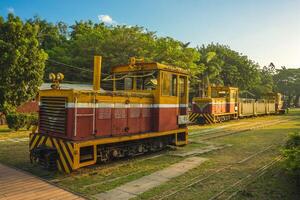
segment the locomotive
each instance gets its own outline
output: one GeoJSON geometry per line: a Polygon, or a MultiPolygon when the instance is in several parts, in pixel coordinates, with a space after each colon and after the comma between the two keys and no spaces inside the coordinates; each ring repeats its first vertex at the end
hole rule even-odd
{"type": "Polygon", "coordinates": [[[192,100],[192,111],[189,116],[189,120],[194,123],[205,124],[211,124],[219,122],[226,121],[239,118],[250,117],[262,115],[275,114],[282,114],[286,111],[283,108],[282,94],[278,93],[271,93],[267,94],[261,99],[239,98],[239,89],[235,87],[221,86],[212,86],[208,85],[207,90],[202,97],[194,97],[192,100]]]}
{"type": "Polygon", "coordinates": [[[132,58],[128,64],[112,67],[111,74],[102,81],[111,81],[113,89],[109,91],[101,89],[101,56],[94,56],[93,88],[88,89],[64,88],[59,85],[64,76],[58,72],[57,76],[51,73],[50,78],[54,82],[50,89],[39,90],[39,120],[38,131],[30,134],[29,147],[31,160],[40,164],[49,169],[56,169],[68,173],[79,168],[114,159],[128,156],[132,156],[149,152],[161,150],[168,145],[186,145],[188,140],[188,132],[187,128],[188,118],[188,72],[184,69],[154,62],[146,63],[132,58]]]}

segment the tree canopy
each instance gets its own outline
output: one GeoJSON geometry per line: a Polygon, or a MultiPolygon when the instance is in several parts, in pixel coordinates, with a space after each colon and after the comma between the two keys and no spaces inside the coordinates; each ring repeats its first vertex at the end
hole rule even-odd
{"type": "Polygon", "coordinates": [[[300,94],[300,68],[298,69],[288,69],[284,67],[275,71],[277,72],[275,73],[273,78],[274,82],[274,90],[279,92],[286,96],[287,96],[287,103],[290,104],[296,104],[296,101],[299,100],[300,94]]]}
{"type": "Polygon", "coordinates": [[[203,75],[207,75],[212,83],[224,85],[229,86],[233,86],[238,87],[242,90],[251,90],[254,86],[258,84],[260,80],[259,68],[258,64],[251,60],[246,56],[239,53],[231,49],[227,46],[218,44],[213,44],[213,43],[206,46],[202,45],[203,46],[197,48],[199,52],[202,56],[198,63],[202,65],[206,66],[203,75]]]}
{"type": "Polygon", "coordinates": [[[58,61],[69,65],[81,67],[85,69],[91,70],[94,55],[103,55],[103,72],[108,73],[111,67],[120,64],[128,63],[130,57],[144,58],[147,61],[155,61],[194,70],[202,66],[197,66],[196,62],[199,58],[199,54],[196,49],[189,47],[185,44],[179,41],[169,37],[159,37],[153,32],[147,30],[142,27],[136,26],[131,27],[123,25],[113,26],[108,26],[102,23],[94,23],[90,21],[80,21],[71,26],[67,34],[61,32],[57,24],[53,25],[37,18],[29,22],[44,27],[43,29],[56,31],[54,35],[61,34],[61,37],[50,38],[45,35],[41,34],[40,43],[51,47],[45,49],[49,56],[49,62],[47,62],[46,73],[54,71],[60,71],[66,74],[66,79],[73,81],[81,81],[86,82],[91,81],[92,76],[90,72],[85,70],[79,71],[75,69],[65,67],[60,64],[52,61],[58,61]]]}
{"type": "Polygon", "coordinates": [[[111,25],[89,21],[82,21],[76,22],[70,26],[63,22],[51,23],[37,16],[24,22],[19,18],[10,14],[6,20],[0,18],[0,67],[1,73],[0,98],[1,108],[5,103],[15,106],[31,98],[36,94],[38,86],[42,83],[42,76],[46,80],[50,72],[60,72],[64,73],[67,81],[76,82],[91,82],[92,78],[93,55],[103,55],[103,61],[102,72],[106,75],[114,65],[128,63],[130,57],[144,58],[144,61],[159,62],[184,68],[190,71],[190,88],[191,96],[197,95],[200,85],[206,81],[212,84],[239,87],[240,91],[246,91],[255,94],[257,98],[269,92],[280,92],[292,97],[299,97],[299,69],[276,69],[273,63],[267,66],[261,67],[254,61],[225,45],[212,43],[207,45],[201,45],[195,48],[190,46],[190,43],[185,43],[170,37],[160,37],[154,32],[139,26],[111,25]]]}
{"type": "Polygon", "coordinates": [[[44,71],[45,62],[47,55],[40,47],[38,39],[37,40],[39,31],[38,27],[34,26],[27,22],[24,23],[19,17],[9,14],[7,20],[0,17],[0,84],[0,109],[3,110],[6,105],[17,106],[26,101],[35,97],[39,87],[42,83],[44,71]]]}

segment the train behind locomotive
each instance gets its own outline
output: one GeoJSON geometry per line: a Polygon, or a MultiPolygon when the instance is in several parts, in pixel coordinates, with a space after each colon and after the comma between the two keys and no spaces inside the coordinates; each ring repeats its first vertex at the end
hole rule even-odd
{"type": "Polygon", "coordinates": [[[194,97],[192,101],[192,111],[189,116],[190,121],[195,123],[204,124],[211,124],[219,122],[226,121],[239,118],[249,117],[272,114],[280,114],[284,113],[282,97],[281,93],[272,93],[266,94],[263,98],[259,99],[239,98],[239,89],[235,87],[221,86],[211,86],[209,85],[206,92],[204,93],[202,97],[194,97]]]}
{"type": "Polygon", "coordinates": [[[93,88],[87,89],[61,88],[59,83],[63,78],[63,74],[51,74],[50,78],[54,81],[52,88],[39,91],[40,108],[39,113],[39,128],[37,133],[31,134],[29,144],[31,160],[35,161],[49,169],[58,169],[68,173],[82,167],[95,164],[100,161],[106,161],[116,158],[140,154],[147,152],[160,150],[169,145],[187,145],[187,129],[188,117],[187,113],[188,101],[188,72],[180,68],[168,66],[158,63],[151,63],[137,62],[133,58],[129,64],[113,67],[111,75],[104,80],[112,82],[113,91],[105,91],[100,88],[101,70],[101,56],[94,56],[94,71],[93,88]]]}

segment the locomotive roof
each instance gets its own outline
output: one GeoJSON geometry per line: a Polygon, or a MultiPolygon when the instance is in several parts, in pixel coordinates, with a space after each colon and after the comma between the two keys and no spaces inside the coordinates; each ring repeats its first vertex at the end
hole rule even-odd
{"type": "Polygon", "coordinates": [[[234,90],[238,89],[238,87],[224,86],[218,85],[216,86],[211,86],[212,88],[223,89],[234,89],[234,90]]]}
{"type": "MultiPolygon", "coordinates": [[[[61,83],[60,85],[61,89],[67,89],[71,90],[69,89],[80,90],[93,90],[93,85],[87,84],[73,84],[65,83],[61,83]]],[[[51,89],[51,85],[54,83],[43,83],[40,87],[39,89],[42,90],[47,90],[51,89]]],[[[105,92],[105,90],[101,88],[100,90],[101,92],[105,92]]]]}
{"type": "Polygon", "coordinates": [[[111,73],[117,73],[128,72],[146,70],[144,71],[153,70],[162,70],[174,72],[183,74],[188,75],[189,73],[187,70],[177,67],[167,65],[155,62],[150,62],[148,63],[135,63],[134,65],[130,65],[130,64],[114,66],[111,71],[113,72],[111,73]]]}

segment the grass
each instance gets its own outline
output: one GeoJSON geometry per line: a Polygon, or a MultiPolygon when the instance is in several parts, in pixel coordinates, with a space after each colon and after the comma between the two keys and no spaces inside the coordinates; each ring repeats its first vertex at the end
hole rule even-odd
{"type": "Polygon", "coordinates": [[[168,156],[167,155],[156,158],[139,161],[134,159],[124,164],[121,164],[102,166],[87,173],[75,175],[60,181],[59,185],[63,186],[75,191],[79,192],[84,195],[88,196],[109,190],[130,181],[134,180],[143,176],[148,175],[158,170],[165,168],[174,163],[179,162],[182,158],[168,156]]]}
{"type": "Polygon", "coordinates": [[[300,195],[299,186],[295,177],[288,173],[284,170],[282,165],[278,165],[269,172],[265,176],[261,177],[254,182],[249,185],[241,190],[233,199],[237,200],[242,199],[275,199],[286,200],[299,199],[300,195]]]}
{"type": "MultiPolygon", "coordinates": [[[[284,142],[289,132],[300,131],[300,110],[292,110],[288,115],[251,118],[223,123],[210,126],[194,126],[190,127],[190,132],[205,131],[223,126],[230,130],[230,126],[240,122],[245,122],[250,123],[278,119],[292,119],[291,121],[257,130],[241,133],[215,139],[208,141],[213,144],[230,144],[233,146],[200,156],[209,158],[209,160],[203,164],[181,176],[175,178],[169,182],[142,194],[137,198],[148,199],[155,198],[163,194],[168,194],[170,190],[179,189],[191,182],[196,177],[205,177],[217,170],[241,160],[258,151],[272,144],[275,145],[270,150],[242,164],[236,165],[206,180],[167,198],[168,199],[208,199],[221,190],[258,169],[276,157],[280,152],[279,144],[284,142]]],[[[29,160],[28,142],[17,142],[6,141],[0,143],[0,162],[29,172],[37,176],[44,178],[70,190],[80,193],[90,198],[94,194],[112,189],[125,183],[139,178],[164,168],[172,164],[180,161],[185,158],[173,156],[167,151],[161,152],[162,155],[157,157],[145,156],[104,164],[82,169],[70,175],[64,175],[59,173],[46,171],[37,166],[31,164],[29,160]]],[[[285,176],[281,177],[286,173],[278,166],[280,174],[272,176],[273,171],[259,179],[242,190],[235,198],[240,199],[295,199],[297,193],[293,182],[285,176]]],[[[24,130],[16,132],[10,130],[4,126],[0,126],[0,140],[6,140],[12,138],[19,138],[28,137],[29,132],[24,130]]],[[[201,143],[192,143],[184,147],[179,149],[178,152],[185,152],[190,151],[204,147],[209,144],[201,143]]]]}
{"type": "MultiPolygon", "coordinates": [[[[208,162],[189,172],[159,187],[153,189],[142,194],[137,198],[148,199],[155,199],[161,196],[161,194],[169,194],[172,190],[181,188],[190,183],[193,178],[197,176],[200,178],[206,177],[210,174],[223,167],[241,160],[260,150],[267,147],[272,144],[276,146],[263,154],[256,157],[243,164],[235,166],[216,175],[208,179],[204,182],[195,185],[165,199],[208,199],[223,189],[227,187],[256,170],[270,161],[280,154],[280,148],[278,144],[283,143],[287,137],[288,133],[300,130],[299,115],[300,113],[298,109],[288,115],[280,116],[261,117],[252,119],[246,119],[246,121],[253,121],[280,118],[288,118],[293,117],[293,120],[285,123],[267,127],[259,130],[250,131],[243,133],[215,139],[210,142],[214,142],[228,144],[232,144],[232,147],[210,153],[204,156],[210,159],[208,162]]],[[[267,191],[263,188],[268,188],[268,191],[272,190],[276,191],[276,188],[269,188],[269,186],[261,184],[260,191],[255,191],[256,197],[255,199],[280,199],[276,195],[266,198],[265,194],[260,192],[267,191]]],[[[285,191],[285,195],[290,199],[296,199],[294,194],[297,190],[289,188],[291,189],[285,191]]],[[[239,199],[243,199],[240,195],[239,199]]]]}
{"type": "Polygon", "coordinates": [[[11,130],[6,126],[8,125],[0,125],[0,140],[12,139],[17,138],[22,138],[29,137],[30,131],[24,129],[18,130],[20,131],[15,131],[11,130]]]}

